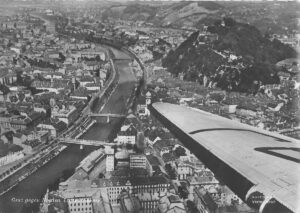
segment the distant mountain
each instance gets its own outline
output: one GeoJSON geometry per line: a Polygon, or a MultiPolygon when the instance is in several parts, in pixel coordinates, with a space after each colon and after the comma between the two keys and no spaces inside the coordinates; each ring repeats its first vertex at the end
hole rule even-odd
{"type": "Polygon", "coordinates": [[[184,26],[193,26],[197,24],[200,20],[208,14],[215,13],[219,9],[223,7],[218,4],[213,2],[208,2],[204,1],[202,2],[180,2],[169,4],[161,4],[131,3],[119,5],[115,5],[111,7],[106,9],[103,13],[104,19],[108,17],[121,18],[126,20],[139,21],[146,21],[151,22],[159,26],[175,26],[179,27],[184,26]]]}
{"type": "Polygon", "coordinates": [[[243,23],[247,23],[253,25],[260,30],[263,34],[265,33],[274,34],[272,33],[281,34],[288,34],[295,33],[296,30],[299,29],[300,5],[298,1],[280,2],[275,2],[261,1],[257,2],[245,1],[240,1],[236,2],[232,1],[217,2],[223,6],[218,12],[212,15],[209,15],[199,21],[198,26],[212,24],[216,19],[220,19],[229,16],[239,22],[243,23]]]}
{"type": "Polygon", "coordinates": [[[260,84],[265,84],[278,83],[279,80],[275,66],[277,62],[287,58],[296,57],[296,53],[294,49],[276,40],[271,41],[267,38],[261,35],[260,31],[253,26],[246,24],[236,22],[230,18],[225,18],[222,20],[217,20],[214,25],[210,25],[207,29],[209,33],[205,35],[195,32],[174,51],[170,51],[168,55],[163,60],[163,66],[167,68],[170,72],[176,75],[183,73],[185,80],[197,81],[207,86],[216,86],[226,90],[231,90],[245,92],[256,92],[260,84]]]}
{"type": "Polygon", "coordinates": [[[149,19],[154,15],[155,15],[158,9],[158,8],[147,5],[146,5],[135,3],[136,4],[132,4],[126,5],[128,4],[115,5],[110,7],[106,9],[102,12],[102,19],[104,19],[104,20],[109,17],[112,18],[119,18],[125,20],[132,20],[132,21],[136,20],[145,21],[149,19]]]}
{"type": "Polygon", "coordinates": [[[156,1],[148,2],[135,2],[120,3],[112,5],[102,11],[103,18],[111,17],[134,21],[145,21],[153,23],[157,26],[186,27],[195,27],[201,29],[205,25],[213,24],[215,20],[230,16],[239,22],[246,23],[256,26],[262,33],[274,33],[283,34],[292,33],[299,28],[298,18],[300,17],[300,4],[297,2],[263,2],[240,1],[236,2],[232,1],[221,1],[215,2],[209,1],[167,2],[156,1]]]}
{"type": "Polygon", "coordinates": [[[204,2],[180,2],[173,5],[169,7],[161,9],[156,15],[153,21],[159,23],[163,26],[169,26],[180,27],[185,26],[185,27],[189,26],[192,27],[196,25],[201,19],[205,17],[209,14],[213,14],[217,12],[222,6],[214,2],[208,2],[202,1],[204,2]]]}

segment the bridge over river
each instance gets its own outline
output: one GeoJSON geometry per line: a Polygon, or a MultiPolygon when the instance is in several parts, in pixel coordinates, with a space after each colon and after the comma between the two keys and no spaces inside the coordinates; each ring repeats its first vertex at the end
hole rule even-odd
{"type": "Polygon", "coordinates": [[[66,138],[63,138],[59,139],[60,144],[61,143],[70,144],[82,145],[89,146],[112,146],[116,144],[114,143],[110,143],[106,140],[104,141],[92,140],[80,139],[66,138]]]}
{"type": "Polygon", "coordinates": [[[125,118],[126,116],[125,114],[121,114],[105,113],[89,113],[88,116],[93,117],[104,117],[119,118],[125,118]]]}

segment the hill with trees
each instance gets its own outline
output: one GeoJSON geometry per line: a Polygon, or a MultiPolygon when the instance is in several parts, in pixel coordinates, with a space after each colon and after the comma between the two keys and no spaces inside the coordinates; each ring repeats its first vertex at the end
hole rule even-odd
{"type": "Polygon", "coordinates": [[[170,51],[166,57],[162,61],[163,66],[167,68],[174,75],[182,74],[186,80],[193,81],[197,81],[205,86],[216,87],[226,90],[245,92],[255,92],[261,84],[270,84],[279,83],[279,79],[277,75],[277,71],[275,64],[279,61],[297,56],[296,51],[292,48],[275,39],[271,41],[270,39],[262,35],[258,29],[248,24],[239,23],[230,18],[225,18],[222,20],[216,20],[214,24],[207,27],[207,31],[205,34],[197,32],[194,33],[174,51],[170,51]]]}

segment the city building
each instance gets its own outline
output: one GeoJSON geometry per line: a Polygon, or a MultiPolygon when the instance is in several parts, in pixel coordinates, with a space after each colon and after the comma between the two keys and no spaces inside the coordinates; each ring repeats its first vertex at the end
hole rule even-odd
{"type": "Polygon", "coordinates": [[[27,136],[21,133],[15,133],[13,137],[13,144],[17,145],[23,148],[22,152],[26,154],[28,154],[32,153],[32,147],[30,145],[26,145],[26,143],[25,143],[27,140],[27,136]]]}
{"type": "Polygon", "coordinates": [[[105,155],[103,151],[104,150],[99,149],[94,151],[81,161],[79,165],[76,167],[75,172],[71,177],[70,179],[78,180],[82,180],[89,179],[89,175],[97,165],[99,163],[104,160],[105,160],[105,155]]]}
{"type": "MultiPolygon", "coordinates": [[[[81,180],[83,181],[73,180],[69,180],[65,182],[60,183],[59,190],[50,193],[65,200],[68,199],[76,199],[68,201],[68,205],[67,208],[72,208],[74,212],[78,212],[78,208],[80,208],[79,212],[81,212],[83,207],[84,212],[90,208],[89,203],[83,206],[82,202],[93,201],[92,205],[95,207],[97,203],[101,197],[99,193],[101,190],[103,192],[102,196],[107,196],[107,201],[113,206],[122,206],[123,201],[123,207],[129,202],[125,197],[125,201],[122,197],[121,193],[127,192],[133,197],[137,197],[140,201],[142,208],[148,210],[144,212],[154,213],[156,210],[158,201],[160,195],[166,194],[169,187],[167,180],[161,177],[151,178],[139,178],[135,177],[129,178],[117,178],[113,177],[109,179],[81,180]],[[77,203],[81,203],[79,207],[77,203]]],[[[60,206],[60,209],[67,207],[60,206]]],[[[128,210],[131,208],[125,208],[128,210]]]]}
{"type": "Polygon", "coordinates": [[[89,96],[91,96],[91,94],[86,87],[79,87],[73,91],[70,96],[72,99],[79,100],[87,101],[89,96]]]}
{"type": "Polygon", "coordinates": [[[141,168],[146,169],[147,161],[146,156],[143,154],[131,154],[130,157],[130,166],[131,170],[133,168],[141,168]]]}
{"type": "Polygon", "coordinates": [[[86,91],[95,92],[93,93],[100,91],[100,90],[103,85],[103,81],[102,80],[98,83],[87,83],[85,86],[85,88],[88,90],[86,91]]]}
{"type": "Polygon", "coordinates": [[[130,169],[141,168],[146,170],[150,176],[152,175],[153,171],[152,166],[148,160],[145,154],[132,154],[129,156],[130,160],[130,169]]]}
{"type": "Polygon", "coordinates": [[[81,87],[84,87],[88,84],[92,84],[96,82],[95,81],[93,77],[89,76],[82,76],[82,77],[78,79],[79,83],[81,87]]]}
{"type": "MultiPolygon", "coordinates": [[[[117,179],[112,178],[110,179],[111,181],[111,185],[108,189],[109,197],[112,204],[114,204],[118,203],[118,197],[121,191],[124,189],[128,190],[131,193],[135,195],[146,193],[155,193],[162,194],[166,193],[169,187],[169,184],[167,180],[163,177],[154,177],[142,178],[136,177],[132,177],[130,178],[115,178],[117,179]]],[[[140,201],[143,202],[143,200],[140,201]]]]}
{"type": "Polygon", "coordinates": [[[75,106],[71,105],[63,105],[60,107],[57,105],[51,109],[51,116],[52,118],[56,118],[62,121],[68,125],[68,126],[74,122],[78,116],[79,114],[75,106]]]}
{"type": "Polygon", "coordinates": [[[226,186],[221,186],[220,189],[220,204],[223,206],[228,206],[233,204],[234,203],[238,205],[243,203],[243,201],[234,193],[226,186]]]}
{"type": "Polygon", "coordinates": [[[233,104],[227,103],[223,103],[222,107],[221,105],[221,110],[222,112],[231,114],[236,112],[236,107],[238,106],[233,104]]]}
{"type": "Polygon", "coordinates": [[[145,95],[145,96],[140,97],[138,100],[137,108],[137,112],[138,116],[150,116],[150,112],[148,108],[148,107],[151,103],[152,96],[150,92],[148,91],[145,95]]]}
{"type": "Polygon", "coordinates": [[[65,90],[73,88],[73,84],[72,84],[71,80],[67,79],[57,79],[51,78],[49,82],[49,80],[44,80],[42,81],[38,80],[34,80],[34,81],[31,85],[31,86],[37,88],[35,89],[43,90],[47,90],[50,92],[54,92],[57,94],[59,94],[60,91],[65,91],[65,90]]]}
{"type": "Polygon", "coordinates": [[[146,104],[148,107],[151,103],[151,96],[152,96],[150,92],[148,91],[146,94],[146,104]]]}
{"type": "Polygon", "coordinates": [[[12,73],[14,72],[7,70],[9,69],[1,69],[0,72],[1,73],[0,76],[0,83],[3,85],[10,85],[17,81],[17,77],[16,73],[12,73]]]}
{"type": "Polygon", "coordinates": [[[94,213],[95,209],[94,208],[99,201],[100,195],[99,188],[92,188],[90,181],[74,181],[69,183],[64,182],[60,183],[59,187],[60,191],[54,191],[49,193],[49,200],[51,200],[51,205],[58,211],[73,213],[94,213]]]}
{"type": "Polygon", "coordinates": [[[106,159],[106,172],[109,172],[114,171],[115,162],[114,149],[113,149],[109,147],[105,147],[106,159]]]}
{"type": "Polygon", "coordinates": [[[32,121],[29,117],[25,116],[14,116],[10,118],[10,126],[16,129],[17,131],[17,129],[22,130],[26,129],[31,125],[32,121]]]}
{"type": "Polygon", "coordinates": [[[44,121],[36,127],[41,130],[47,130],[50,134],[51,137],[55,138],[61,134],[59,133],[61,133],[67,128],[67,124],[64,122],[58,119],[51,119],[44,121]]]}
{"type": "Polygon", "coordinates": [[[107,60],[106,59],[105,54],[105,52],[99,51],[94,51],[89,50],[85,51],[81,51],[81,57],[84,58],[88,58],[90,59],[98,57],[103,61],[107,60]]]}
{"type": "Polygon", "coordinates": [[[184,205],[183,201],[180,199],[178,195],[172,194],[166,194],[159,200],[158,209],[158,213],[175,213],[173,212],[180,213],[185,213],[187,212],[184,205]]]}
{"type": "Polygon", "coordinates": [[[194,173],[194,168],[189,164],[187,164],[183,162],[179,162],[177,167],[177,171],[178,179],[181,180],[186,180],[188,176],[192,176],[194,173]]]}
{"type": "Polygon", "coordinates": [[[209,189],[210,187],[214,187],[214,188],[219,186],[219,182],[215,177],[211,175],[207,176],[206,175],[204,176],[191,176],[187,177],[187,182],[189,186],[192,190],[195,188],[204,187],[205,189],[209,189]]]}
{"type": "Polygon", "coordinates": [[[10,163],[18,160],[24,157],[24,153],[21,151],[17,151],[19,152],[9,153],[9,154],[5,156],[0,158],[0,166],[3,166],[10,163]]]}
{"type": "Polygon", "coordinates": [[[142,205],[138,197],[136,197],[131,194],[127,191],[122,191],[119,197],[120,203],[120,209],[121,213],[144,213],[142,205]]]}
{"type": "Polygon", "coordinates": [[[217,209],[218,206],[217,205],[213,199],[207,191],[203,188],[198,188],[194,189],[194,202],[197,208],[200,213],[215,213],[217,209]]]}
{"type": "Polygon", "coordinates": [[[235,112],[238,116],[249,117],[249,116],[253,117],[257,116],[257,109],[253,107],[249,106],[237,106],[236,108],[236,112],[235,112]]]}
{"type": "Polygon", "coordinates": [[[77,212],[84,213],[92,213],[94,212],[93,207],[93,201],[92,197],[90,197],[86,196],[86,192],[83,197],[74,196],[74,197],[67,198],[68,208],[69,212],[72,213],[79,213],[77,212]]]}
{"type": "Polygon", "coordinates": [[[136,143],[137,131],[134,125],[130,124],[128,125],[124,125],[122,126],[120,131],[117,136],[117,139],[116,139],[119,144],[130,144],[134,145],[136,143]]]}
{"type": "Polygon", "coordinates": [[[166,194],[169,187],[169,184],[166,179],[161,177],[151,178],[139,178],[135,177],[127,178],[117,178],[113,177],[109,179],[101,179],[89,180],[87,179],[80,181],[72,179],[65,182],[60,183],[58,191],[49,192],[49,199],[55,200],[53,204],[56,210],[67,212],[81,212],[86,213],[101,212],[105,211],[99,205],[109,201],[108,209],[115,206],[120,209],[121,212],[136,212],[155,213],[157,209],[157,206],[160,196],[166,194]],[[56,200],[61,201],[55,203],[56,200]]]}

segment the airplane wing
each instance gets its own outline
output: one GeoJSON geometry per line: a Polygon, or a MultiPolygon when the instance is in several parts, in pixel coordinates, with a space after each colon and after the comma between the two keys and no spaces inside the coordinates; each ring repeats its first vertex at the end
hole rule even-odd
{"type": "Polygon", "coordinates": [[[166,127],[170,129],[175,136],[179,138],[184,145],[188,148],[209,168],[213,171],[217,178],[221,179],[228,186],[242,199],[250,206],[259,209],[260,212],[300,212],[300,141],[292,138],[260,129],[212,114],[207,112],[178,105],[158,102],[151,105],[150,110],[166,127]]]}

